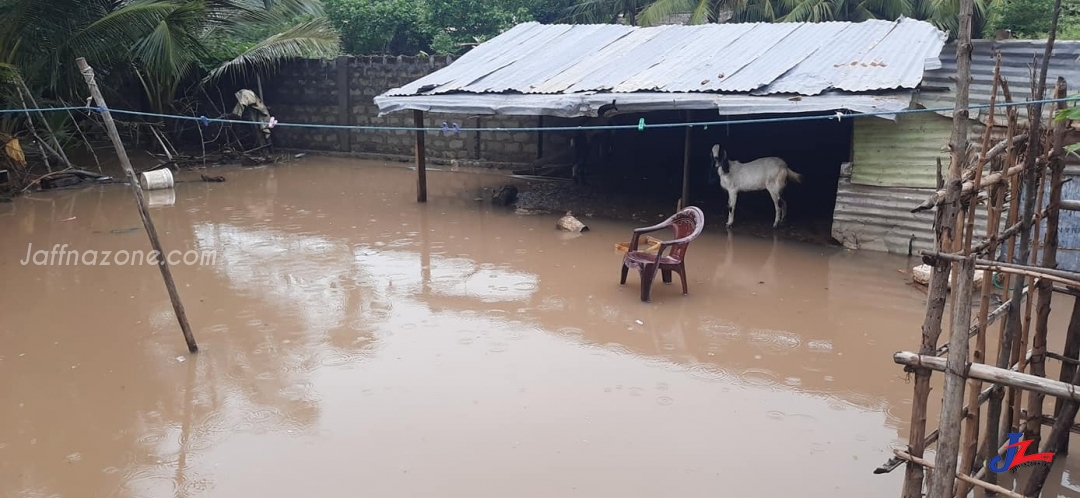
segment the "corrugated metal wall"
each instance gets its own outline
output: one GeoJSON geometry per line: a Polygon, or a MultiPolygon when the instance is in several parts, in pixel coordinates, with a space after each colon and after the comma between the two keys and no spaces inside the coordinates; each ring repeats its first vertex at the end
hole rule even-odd
{"type": "Polygon", "coordinates": [[[946,147],[951,133],[951,120],[934,113],[900,114],[895,122],[882,119],[858,119],[854,123],[853,169],[851,183],[858,185],[934,188],[936,184],[936,159],[940,158],[945,168],[950,164],[946,147]]]}

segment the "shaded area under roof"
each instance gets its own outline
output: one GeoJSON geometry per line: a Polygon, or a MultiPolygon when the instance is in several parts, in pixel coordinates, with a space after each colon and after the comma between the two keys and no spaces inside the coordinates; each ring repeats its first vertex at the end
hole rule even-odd
{"type": "Polygon", "coordinates": [[[545,25],[532,22],[521,24],[480,45],[450,65],[402,87],[389,90],[375,99],[381,113],[412,109],[459,113],[582,116],[595,115],[593,101],[617,101],[641,108],[668,109],[712,108],[727,97],[762,98],[737,102],[752,113],[795,112],[873,107],[863,96],[848,101],[854,92],[889,93],[880,99],[891,102],[919,85],[926,70],[940,67],[938,57],[947,35],[927,22],[903,18],[896,21],[801,23],[741,23],[686,26],[674,25],[643,28],[618,25],[545,25]],[[778,101],[799,95],[801,105],[786,105],[778,101]],[[823,109],[824,104],[846,103],[823,109]],[[757,105],[770,110],[755,111],[757,105]]]}

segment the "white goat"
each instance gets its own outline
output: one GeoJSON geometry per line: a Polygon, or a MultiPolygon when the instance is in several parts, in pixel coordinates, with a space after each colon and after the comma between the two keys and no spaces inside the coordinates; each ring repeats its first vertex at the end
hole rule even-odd
{"type": "Polygon", "coordinates": [[[774,203],[775,215],[773,227],[777,227],[786,216],[786,202],[780,197],[789,179],[800,182],[802,175],[789,169],[785,161],[777,157],[767,157],[744,163],[728,159],[726,151],[722,151],[720,145],[716,144],[712,149],[713,162],[719,174],[721,186],[728,194],[729,214],[727,222],[729,228],[733,223],[737,196],[740,191],[748,192],[750,191],[767,190],[770,194],[774,203]]]}

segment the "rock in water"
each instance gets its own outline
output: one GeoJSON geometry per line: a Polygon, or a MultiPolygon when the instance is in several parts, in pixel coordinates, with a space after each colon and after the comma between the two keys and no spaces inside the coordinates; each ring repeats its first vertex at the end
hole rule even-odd
{"type": "Polygon", "coordinates": [[[578,233],[588,230],[588,227],[573,216],[572,212],[568,211],[565,216],[559,219],[556,225],[556,229],[565,230],[571,232],[578,233]]]}
{"type": "Polygon", "coordinates": [[[518,193],[517,187],[513,185],[504,185],[504,186],[495,191],[492,198],[492,202],[497,205],[504,206],[508,206],[512,204],[516,201],[518,193]]]}

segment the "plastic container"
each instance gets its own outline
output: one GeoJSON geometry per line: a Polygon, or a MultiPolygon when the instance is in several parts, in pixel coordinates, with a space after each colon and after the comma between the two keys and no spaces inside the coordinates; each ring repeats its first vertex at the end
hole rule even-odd
{"type": "Polygon", "coordinates": [[[170,189],[174,187],[174,180],[170,169],[166,168],[141,173],[141,185],[144,190],[153,190],[170,189]]]}

